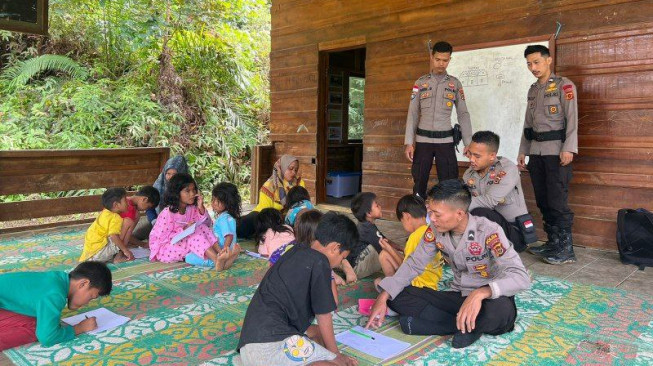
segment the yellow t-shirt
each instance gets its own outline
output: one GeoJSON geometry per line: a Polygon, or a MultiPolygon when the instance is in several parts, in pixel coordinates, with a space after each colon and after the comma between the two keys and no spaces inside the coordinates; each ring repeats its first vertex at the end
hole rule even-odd
{"type": "Polygon", "coordinates": [[[85,237],[83,251],[79,259],[80,262],[84,261],[96,254],[104,247],[107,245],[109,236],[114,234],[118,235],[120,234],[123,220],[118,213],[111,212],[110,210],[104,209],[91,225],[87,231],[85,237]]]}
{"type": "MultiPolygon", "coordinates": [[[[441,257],[441,253],[439,252],[430,264],[427,265],[423,273],[413,279],[411,283],[413,286],[421,288],[427,287],[436,290],[438,289],[438,282],[442,276],[441,257]]],[[[405,256],[404,260],[410,256],[415,251],[428,227],[428,225],[423,225],[410,235],[404,249],[405,256]]]]}
{"type": "MultiPolygon", "coordinates": [[[[280,211],[283,209],[283,205],[281,205],[279,201],[280,201],[279,192],[277,191],[274,192],[274,199],[273,199],[264,193],[259,189],[259,200],[257,206],[252,210],[258,212],[259,212],[266,208],[274,208],[280,211]]],[[[304,183],[303,179],[299,181],[299,186],[305,187],[305,183],[304,183]]],[[[293,187],[289,186],[284,180],[286,191],[293,187]]]]}

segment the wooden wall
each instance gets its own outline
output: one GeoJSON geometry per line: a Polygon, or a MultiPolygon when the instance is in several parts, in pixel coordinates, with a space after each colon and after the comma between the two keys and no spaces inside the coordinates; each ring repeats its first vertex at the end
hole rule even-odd
{"type": "MultiPolygon", "coordinates": [[[[278,154],[287,152],[300,156],[303,174],[311,191],[315,192],[316,167],[313,163],[317,150],[319,51],[366,46],[365,133],[363,155],[363,189],[376,192],[387,215],[391,216],[398,197],[411,192],[410,164],[403,155],[403,136],[410,93],[414,80],[428,71],[427,41],[447,40],[456,47],[465,45],[554,34],[557,20],[563,24],[556,48],[556,73],[569,77],[578,86],[579,112],[579,154],[574,163],[574,177],[570,190],[570,202],[576,214],[574,232],[577,244],[615,250],[616,210],[623,207],[653,207],[653,63],[648,48],[653,42],[653,1],[588,0],[546,1],[505,0],[501,1],[464,1],[322,0],[272,0],[271,103],[271,136],[278,154]],[[308,132],[296,133],[300,124],[307,126],[308,132]]],[[[537,213],[528,174],[524,174],[523,182],[531,212],[537,213]]],[[[526,95],[514,95],[518,100],[526,95]]]]}

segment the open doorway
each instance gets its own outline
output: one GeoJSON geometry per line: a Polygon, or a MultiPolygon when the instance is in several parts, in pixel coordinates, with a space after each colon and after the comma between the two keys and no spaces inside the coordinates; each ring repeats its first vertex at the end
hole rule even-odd
{"type": "Polygon", "coordinates": [[[316,190],[316,202],[349,207],[352,197],[360,191],[362,175],[364,120],[365,56],[365,47],[343,51],[321,53],[318,131],[318,160],[316,190]]]}

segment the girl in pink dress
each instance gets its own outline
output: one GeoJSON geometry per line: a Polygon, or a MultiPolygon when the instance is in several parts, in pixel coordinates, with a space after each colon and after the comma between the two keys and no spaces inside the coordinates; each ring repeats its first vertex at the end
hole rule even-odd
{"type": "Polygon", "coordinates": [[[216,270],[222,270],[227,258],[219,247],[218,242],[212,230],[212,221],[203,204],[203,197],[198,193],[196,183],[190,175],[183,173],[178,173],[171,178],[167,185],[164,197],[166,207],[160,213],[149,237],[150,258],[151,262],[156,260],[167,263],[184,261],[184,257],[191,252],[202,258],[208,258],[214,261],[216,270]],[[174,244],[170,243],[174,237],[194,223],[198,223],[194,232],[174,244]]]}

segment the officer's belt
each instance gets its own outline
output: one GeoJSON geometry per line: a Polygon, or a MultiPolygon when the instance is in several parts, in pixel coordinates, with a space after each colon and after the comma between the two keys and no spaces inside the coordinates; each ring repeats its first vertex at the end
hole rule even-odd
{"type": "Polygon", "coordinates": [[[417,135],[430,138],[441,138],[452,137],[454,133],[453,134],[453,129],[444,131],[434,131],[424,130],[420,128],[417,128],[416,133],[417,135]]]}
{"type": "Polygon", "coordinates": [[[530,128],[525,128],[524,131],[524,135],[527,140],[534,140],[539,142],[560,140],[564,141],[566,138],[566,130],[560,130],[541,132],[537,132],[530,128]]]}

